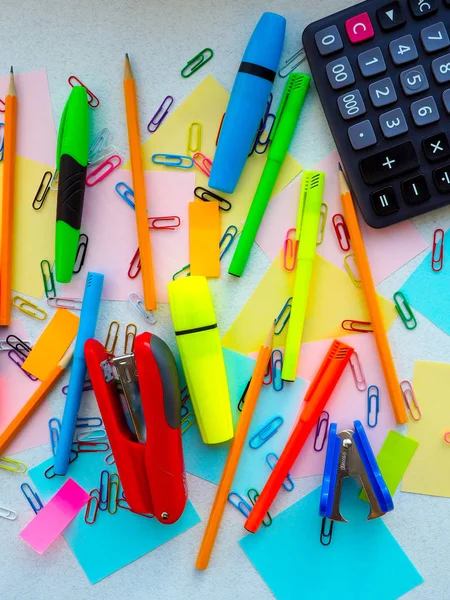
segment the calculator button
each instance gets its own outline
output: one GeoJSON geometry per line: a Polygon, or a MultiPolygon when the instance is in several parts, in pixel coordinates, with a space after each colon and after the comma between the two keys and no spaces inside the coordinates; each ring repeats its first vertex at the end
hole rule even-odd
{"type": "Polygon", "coordinates": [[[399,27],[400,27],[406,23],[405,17],[399,2],[395,1],[382,7],[377,10],[377,17],[381,28],[385,31],[390,31],[399,27]]]}
{"type": "Polygon", "coordinates": [[[386,72],[386,66],[380,47],[376,47],[358,55],[358,62],[361,72],[364,77],[370,77],[382,73],[386,72]]]}
{"type": "Polygon", "coordinates": [[[450,156],[450,145],[447,136],[444,132],[442,132],[424,139],[422,142],[424,153],[427,159],[431,162],[433,162],[441,159],[450,156]]]}
{"type": "Polygon", "coordinates": [[[416,60],[418,57],[418,53],[412,35],[407,35],[392,41],[389,45],[389,50],[393,61],[395,65],[401,65],[416,60]]]}
{"type": "Polygon", "coordinates": [[[450,44],[450,40],[445,26],[443,22],[439,22],[422,30],[420,35],[422,43],[426,52],[431,53],[447,48],[450,44]]]}
{"type": "Polygon", "coordinates": [[[410,108],[413,119],[416,125],[420,127],[438,121],[440,117],[434,98],[431,96],[413,102],[410,108]]]}
{"type": "Polygon", "coordinates": [[[443,103],[445,108],[448,114],[449,113],[450,115],[450,89],[448,89],[443,92],[442,97],[443,103]]]}
{"type": "Polygon", "coordinates": [[[446,54],[432,61],[431,66],[433,74],[435,78],[438,83],[445,83],[450,81],[450,54],[446,54]]]}
{"type": "Polygon", "coordinates": [[[433,176],[434,182],[437,188],[440,193],[446,193],[450,192],[450,164],[442,167],[438,168],[433,171],[433,176]]]}
{"type": "Polygon", "coordinates": [[[366,113],[366,108],[360,92],[358,90],[354,90],[339,97],[337,101],[339,110],[343,119],[348,120],[355,118],[362,115],[366,113]]]}
{"type": "Polygon", "coordinates": [[[360,169],[364,179],[368,185],[373,185],[385,180],[397,177],[399,175],[415,169],[419,166],[418,158],[412,142],[408,141],[377,153],[365,158],[360,161],[360,169]]]}
{"type": "Polygon", "coordinates": [[[349,62],[348,58],[345,56],[327,64],[326,69],[327,75],[332,88],[336,90],[352,85],[355,81],[354,74],[349,62]]]}
{"type": "Polygon", "coordinates": [[[360,43],[370,38],[374,37],[374,31],[368,13],[362,13],[351,18],[346,21],[345,26],[350,42],[354,44],[360,43]]]}
{"type": "Polygon", "coordinates": [[[401,85],[404,93],[408,96],[414,95],[420,93],[429,89],[428,81],[424,70],[422,66],[418,65],[401,73],[400,78],[401,85]]]}
{"type": "Polygon", "coordinates": [[[371,146],[376,144],[377,140],[371,123],[368,119],[364,121],[359,123],[352,126],[348,129],[348,134],[352,147],[356,150],[360,150],[371,146]]]}
{"type": "Polygon", "coordinates": [[[336,26],[333,25],[320,31],[315,34],[315,38],[316,44],[320,54],[323,56],[327,56],[340,50],[343,48],[343,44],[342,39],[336,26]]]}
{"type": "Polygon", "coordinates": [[[412,13],[415,18],[420,19],[424,18],[433,14],[438,11],[436,0],[407,0],[412,13]]]}
{"type": "Polygon", "coordinates": [[[390,185],[380,190],[371,193],[370,196],[371,203],[374,211],[378,216],[384,216],[398,210],[399,206],[396,199],[396,195],[394,190],[390,185]]]}
{"type": "Polygon", "coordinates": [[[380,107],[388,105],[394,103],[397,99],[397,95],[391,78],[385,78],[369,85],[369,95],[373,105],[376,107],[380,107]]]}
{"type": "Polygon", "coordinates": [[[408,131],[407,123],[403,112],[401,108],[398,108],[383,114],[379,117],[379,121],[384,137],[389,139],[405,133],[408,131]]]}
{"type": "Polygon", "coordinates": [[[418,175],[413,177],[402,182],[401,186],[403,194],[407,203],[411,205],[418,204],[429,200],[430,195],[426,181],[424,175],[418,175]]]}

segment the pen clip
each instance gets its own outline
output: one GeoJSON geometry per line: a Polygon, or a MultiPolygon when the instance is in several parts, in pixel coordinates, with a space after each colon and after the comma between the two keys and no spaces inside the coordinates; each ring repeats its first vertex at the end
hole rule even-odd
{"type": "Polygon", "coordinates": [[[64,137],[64,133],[66,118],[69,104],[68,100],[65,104],[61,117],[57,140],[56,159],[56,171],[59,171],[60,167],[61,152],[62,142],[64,137]]]}
{"type": "Polygon", "coordinates": [[[285,109],[291,90],[290,83],[291,79],[289,79],[285,86],[279,105],[276,115],[269,137],[269,141],[272,142],[275,136],[280,121],[285,109]]]}

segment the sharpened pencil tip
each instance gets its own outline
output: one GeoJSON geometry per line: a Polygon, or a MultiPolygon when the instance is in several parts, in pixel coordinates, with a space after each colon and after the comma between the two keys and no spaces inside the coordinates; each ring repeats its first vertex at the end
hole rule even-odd
{"type": "Polygon", "coordinates": [[[13,71],[13,66],[11,66],[10,71],[11,74],[13,74],[14,70],[13,71]]]}
{"type": "Polygon", "coordinates": [[[340,162],[338,162],[338,166],[339,170],[343,172],[343,170],[340,162]]]}
{"type": "Polygon", "coordinates": [[[134,77],[133,76],[130,61],[128,53],[126,53],[125,56],[125,62],[124,77],[125,79],[134,77]]]}

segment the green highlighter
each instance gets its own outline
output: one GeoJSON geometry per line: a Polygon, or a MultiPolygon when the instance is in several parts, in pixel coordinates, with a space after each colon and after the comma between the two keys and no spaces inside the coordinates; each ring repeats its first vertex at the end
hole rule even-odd
{"type": "Polygon", "coordinates": [[[247,217],[228,271],[231,275],[238,276],[242,275],[248,260],[252,246],[254,242],[281,168],[288,151],[310,83],[310,77],[304,74],[292,73],[289,78],[285,87],[278,112],[270,136],[270,143],[267,160],[247,217]]]}
{"type": "Polygon", "coordinates": [[[83,206],[89,144],[89,123],[87,90],[83,87],[77,85],[72,90],[63,112],[58,135],[56,162],[56,167],[59,174],[56,223],[55,269],[57,282],[66,283],[71,282],[78,248],[83,206]]]}

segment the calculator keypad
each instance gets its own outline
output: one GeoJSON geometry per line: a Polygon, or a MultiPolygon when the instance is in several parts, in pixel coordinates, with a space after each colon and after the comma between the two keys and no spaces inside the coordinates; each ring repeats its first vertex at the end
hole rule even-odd
{"type": "Polygon", "coordinates": [[[436,0],[407,0],[413,15],[416,19],[422,19],[432,15],[438,11],[436,0]]]}
{"type": "Polygon", "coordinates": [[[395,1],[389,3],[382,7],[377,10],[377,18],[381,28],[385,31],[390,31],[398,28],[402,26],[406,23],[406,19],[402,9],[399,2],[395,1]]]}
{"type": "Polygon", "coordinates": [[[384,137],[388,139],[396,137],[405,133],[408,131],[408,126],[403,112],[401,108],[397,108],[383,114],[379,117],[379,121],[384,137]]]}
{"type": "Polygon", "coordinates": [[[402,182],[402,191],[406,202],[411,205],[419,204],[426,201],[430,199],[430,192],[429,192],[425,177],[422,175],[418,175],[413,177],[402,182]]]}
{"type": "Polygon", "coordinates": [[[387,68],[383,55],[379,47],[375,47],[358,55],[358,64],[361,72],[364,77],[368,78],[385,72],[387,68]]]}
{"type": "Polygon", "coordinates": [[[316,44],[319,51],[322,56],[326,56],[335,53],[343,48],[343,44],[342,39],[336,26],[333,25],[317,33],[315,37],[316,44]]]}
{"type": "Polygon", "coordinates": [[[352,126],[348,130],[348,135],[351,144],[354,150],[361,150],[368,147],[375,145],[377,141],[374,130],[370,121],[366,120],[352,126]]]}
{"type": "Polygon", "coordinates": [[[392,41],[389,46],[390,55],[395,65],[401,65],[406,64],[415,60],[418,58],[418,52],[412,36],[409,34],[392,41]]]}
{"type": "Polygon", "coordinates": [[[374,32],[373,27],[368,14],[366,13],[362,13],[351,18],[347,21],[345,25],[348,37],[351,43],[356,44],[360,43],[366,40],[374,37],[374,32]]]}
{"type": "Polygon", "coordinates": [[[367,184],[373,185],[392,178],[415,169],[419,166],[418,158],[412,142],[406,142],[374,154],[360,161],[360,166],[361,172],[367,184]]]}
{"type": "Polygon", "coordinates": [[[422,127],[438,121],[440,117],[434,98],[431,96],[427,97],[412,103],[410,108],[412,117],[415,123],[418,127],[422,127]]]}
{"type": "Polygon", "coordinates": [[[360,92],[359,90],[354,90],[345,94],[344,94],[338,98],[338,106],[342,117],[346,120],[354,119],[366,113],[366,108],[360,92]]]}
{"type": "Polygon", "coordinates": [[[389,105],[397,101],[397,96],[394,85],[391,78],[388,77],[373,83],[369,87],[369,95],[373,105],[377,108],[389,105]]]}
{"type": "Polygon", "coordinates": [[[450,192],[450,165],[445,165],[445,166],[438,168],[433,171],[433,178],[437,188],[440,193],[446,193],[450,192]]]}
{"type": "Polygon", "coordinates": [[[395,192],[392,186],[389,186],[375,192],[372,192],[370,198],[373,209],[376,214],[380,216],[384,216],[396,211],[399,209],[399,205],[397,201],[395,192]]]}
{"type": "Polygon", "coordinates": [[[439,22],[422,30],[420,36],[424,48],[427,53],[433,53],[446,48],[450,45],[449,37],[445,26],[443,22],[439,22]]]}
{"type": "Polygon", "coordinates": [[[437,82],[438,83],[442,84],[450,81],[450,53],[443,56],[438,58],[437,58],[432,62],[431,67],[434,76],[437,82]]]}
{"type": "Polygon", "coordinates": [[[348,58],[345,56],[327,64],[326,69],[328,79],[332,88],[336,90],[352,85],[355,81],[354,74],[349,62],[348,58]]]}
{"type": "Polygon", "coordinates": [[[422,142],[423,151],[428,161],[435,162],[450,156],[450,145],[447,136],[444,131],[424,139],[422,142]]]}

